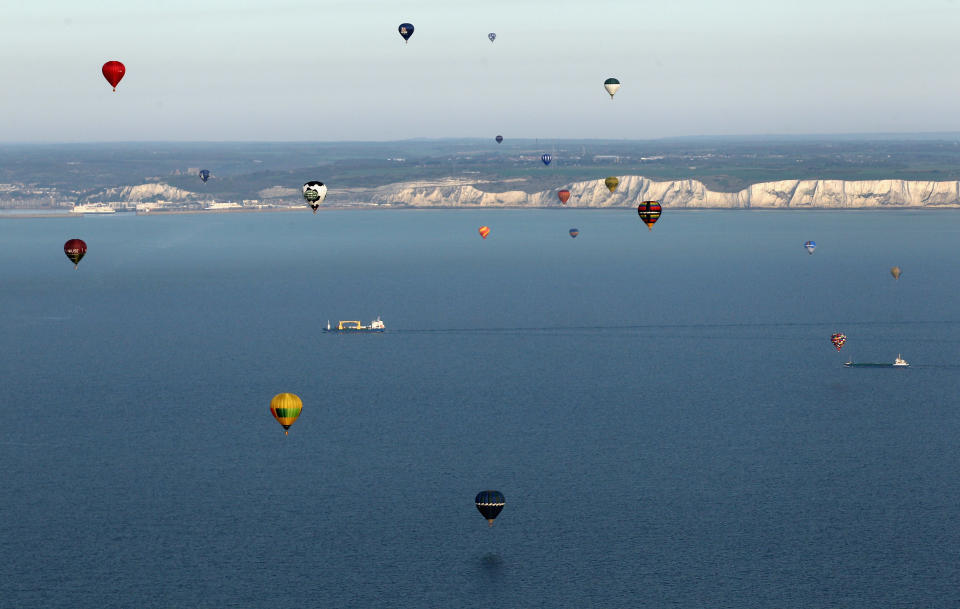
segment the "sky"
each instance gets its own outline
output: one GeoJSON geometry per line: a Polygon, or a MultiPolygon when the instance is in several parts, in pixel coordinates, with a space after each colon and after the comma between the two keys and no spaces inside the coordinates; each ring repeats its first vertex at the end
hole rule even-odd
{"type": "Polygon", "coordinates": [[[644,139],[696,135],[960,132],[960,0],[727,0],[548,0],[275,0],[172,0],[144,2],[133,0],[4,0],[0,20],[0,142],[185,141],[352,141],[460,137],[644,139]],[[115,94],[99,72],[103,62],[120,59],[128,69],[115,94]],[[602,85],[607,77],[617,77],[623,86],[611,102],[602,85]],[[397,33],[400,22],[412,22],[417,30],[407,45],[397,33]]]}

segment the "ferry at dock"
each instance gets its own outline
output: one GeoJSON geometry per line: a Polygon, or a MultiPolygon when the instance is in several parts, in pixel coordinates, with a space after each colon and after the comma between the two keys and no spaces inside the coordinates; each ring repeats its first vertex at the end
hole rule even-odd
{"type": "Polygon", "coordinates": [[[71,209],[71,213],[84,214],[109,214],[116,213],[116,210],[108,205],[101,203],[97,203],[95,204],[86,204],[76,205],[71,209]]]}
{"type": "Polygon", "coordinates": [[[328,332],[385,332],[385,326],[379,316],[371,322],[369,326],[362,325],[360,321],[350,320],[341,320],[336,327],[332,327],[329,319],[325,331],[328,332]]]}

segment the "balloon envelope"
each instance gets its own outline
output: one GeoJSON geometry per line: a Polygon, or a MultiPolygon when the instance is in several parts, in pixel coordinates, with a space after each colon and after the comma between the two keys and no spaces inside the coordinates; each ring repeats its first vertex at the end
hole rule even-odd
{"type": "Polygon", "coordinates": [[[488,522],[491,527],[494,520],[500,513],[505,505],[505,498],[501,492],[493,490],[487,490],[479,492],[475,499],[475,503],[478,510],[488,522]]]}
{"type": "Polygon", "coordinates": [[[76,238],[71,238],[64,245],[64,254],[75,264],[75,268],[77,268],[80,261],[84,256],[87,250],[87,246],[83,240],[76,238]]]}
{"type": "Polygon", "coordinates": [[[303,197],[307,202],[308,205],[315,213],[324,201],[327,194],[327,188],[323,182],[315,181],[311,181],[304,184],[302,188],[303,197]]]}
{"type": "Polygon", "coordinates": [[[502,143],[503,139],[504,139],[502,135],[497,135],[495,138],[495,139],[498,144],[501,143],[502,143]]]}
{"type": "Polygon", "coordinates": [[[297,419],[301,413],[303,404],[299,396],[291,393],[281,393],[274,396],[270,403],[270,412],[278,422],[283,426],[286,434],[290,427],[297,419]]]}
{"type": "Polygon", "coordinates": [[[572,238],[576,238],[579,234],[579,230],[575,228],[570,228],[569,233],[572,238]]]}
{"type": "Polygon", "coordinates": [[[833,333],[830,339],[832,343],[839,352],[843,346],[848,338],[845,335],[841,333],[833,333]]]}
{"type": "Polygon", "coordinates": [[[605,185],[611,193],[615,191],[619,184],[619,178],[612,176],[607,178],[603,181],[605,185]]]}
{"type": "Polygon", "coordinates": [[[490,228],[486,226],[481,226],[478,230],[478,231],[480,235],[483,239],[486,239],[490,232],[490,228]]]}
{"type": "Polygon", "coordinates": [[[492,42],[494,42],[497,36],[496,33],[492,33],[492,32],[488,34],[488,39],[492,42]]]}
{"type": "Polygon", "coordinates": [[[199,172],[199,176],[201,180],[205,183],[207,182],[210,176],[210,171],[205,169],[204,169],[199,172]]]}
{"type": "Polygon", "coordinates": [[[125,75],[125,68],[124,64],[118,61],[109,61],[102,65],[102,73],[105,78],[112,87],[114,91],[119,83],[125,75]]]}
{"type": "Polygon", "coordinates": [[[552,155],[550,154],[543,154],[541,157],[542,162],[547,166],[551,163],[552,159],[552,155]]]}
{"type": "Polygon", "coordinates": [[[900,267],[896,266],[895,266],[891,268],[890,272],[892,276],[893,276],[895,280],[898,280],[901,275],[901,271],[900,267]]]}
{"type": "Polygon", "coordinates": [[[566,204],[570,197],[570,191],[566,189],[558,191],[558,197],[562,204],[566,204]]]}
{"type": "Polygon", "coordinates": [[[614,95],[619,89],[621,85],[618,79],[614,78],[608,78],[604,83],[604,87],[612,99],[614,95]]]}
{"type": "Polygon", "coordinates": [[[405,41],[408,41],[414,32],[414,26],[409,23],[403,23],[398,26],[398,31],[405,41]]]}
{"type": "Polygon", "coordinates": [[[652,231],[652,226],[657,222],[660,217],[662,209],[658,201],[644,201],[638,205],[638,214],[642,221],[647,225],[648,229],[652,231]]]}
{"type": "Polygon", "coordinates": [[[813,254],[816,247],[816,243],[813,241],[808,241],[804,243],[804,247],[808,252],[808,253],[812,255],[813,254]]]}

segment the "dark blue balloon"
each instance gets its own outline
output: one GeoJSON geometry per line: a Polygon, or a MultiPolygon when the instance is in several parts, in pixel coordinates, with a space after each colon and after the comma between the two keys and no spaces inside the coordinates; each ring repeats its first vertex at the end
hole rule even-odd
{"type": "Polygon", "coordinates": [[[542,162],[547,166],[551,163],[552,159],[552,155],[550,154],[543,154],[541,158],[542,162]]]}
{"type": "Polygon", "coordinates": [[[208,180],[210,175],[210,171],[205,169],[199,171],[199,176],[205,184],[208,180]]]}
{"type": "Polygon", "coordinates": [[[483,516],[489,523],[492,526],[494,520],[502,510],[505,504],[505,500],[503,494],[498,491],[492,490],[488,490],[479,492],[474,500],[477,508],[483,516]]]}
{"type": "Polygon", "coordinates": [[[407,42],[414,32],[414,26],[409,23],[402,23],[398,28],[399,33],[407,42]]]}
{"type": "Polygon", "coordinates": [[[503,139],[504,139],[502,135],[497,135],[495,138],[495,139],[498,144],[501,143],[502,143],[503,139]]]}

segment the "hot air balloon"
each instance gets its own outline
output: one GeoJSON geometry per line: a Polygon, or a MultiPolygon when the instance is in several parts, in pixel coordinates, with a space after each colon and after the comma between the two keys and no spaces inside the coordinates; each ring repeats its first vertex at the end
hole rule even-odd
{"type": "Polygon", "coordinates": [[[576,238],[579,234],[579,230],[575,228],[570,228],[569,233],[572,238],[576,238]]]}
{"type": "Polygon", "coordinates": [[[561,203],[565,205],[568,200],[569,200],[570,196],[570,191],[566,189],[558,191],[558,197],[561,203]]]}
{"type": "Polygon", "coordinates": [[[492,33],[492,32],[488,34],[488,38],[491,42],[492,43],[494,42],[497,36],[496,33],[492,33]]]}
{"type": "Polygon", "coordinates": [[[660,217],[662,209],[658,201],[644,201],[638,205],[638,214],[643,222],[647,225],[648,229],[652,231],[652,227],[660,217]]]}
{"type": "Polygon", "coordinates": [[[895,266],[891,268],[890,272],[892,276],[893,276],[895,280],[898,280],[901,274],[901,270],[899,266],[895,266]]]}
{"type": "Polygon", "coordinates": [[[199,175],[200,179],[205,183],[207,182],[210,176],[210,171],[206,169],[202,169],[201,171],[200,169],[199,175]]]}
{"type": "Polygon", "coordinates": [[[311,181],[304,184],[302,188],[303,196],[309,206],[315,214],[325,199],[327,192],[327,188],[323,182],[315,181],[311,181]]]}
{"type": "Polygon", "coordinates": [[[607,78],[604,83],[604,87],[612,99],[621,86],[619,80],[615,78],[607,78]]]}
{"type": "Polygon", "coordinates": [[[125,68],[124,64],[118,61],[109,61],[102,65],[102,74],[115,91],[116,87],[125,75],[125,68]]]}
{"type": "Polygon", "coordinates": [[[619,178],[613,176],[605,178],[604,182],[605,185],[612,194],[617,188],[619,184],[619,178]]]}
{"type": "Polygon", "coordinates": [[[68,240],[64,245],[64,253],[74,264],[76,269],[78,268],[78,264],[84,256],[87,250],[87,245],[83,240],[76,238],[68,240]]]}
{"type": "Polygon", "coordinates": [[[490,228],[486,226],[481,226],[478,230],[478,231],[480,235],[483,239],[486,239],[490,232],[490,228]]]}
{"type": "Polygon", "coordinates": [[[813,241],[808,241],[804,243],[804,247],[808,252],[808,253],[812,255],[813,254],[815,249],[816,249],[816,243],[813,241]]]}
{"type": "Polygon", "coordinates": [[[542,163],[543,162],[548,167],[552,160],[552,155],[547,153],[546,153],[541,156],[542,163]]]}
{"type": "Polygon", "coordinates": [[[833,333],[830,339],[832,343],[839,352],[843,346],[848,338],[845,335],[841,333],[833,333]]]}
{"type": "Polygon", "coordinates": [[[494,519],[499,515],[505,505],[505,498],[501,492],[493,490],[487,490],[479,492],[475,499],[476,506],[482,515],[488,522],[492,528],[494,519]]]}
{"type": "Polygon", "coordinates": [[[407,43],[414,32],[414,26],[409,23],[403,23],[397,28],[400,34],[407,43]]]}
{"type": "Polygon", "coordinates": [[[502,143],[503,139],[504,139],[502,135],[497,135],[495,138],[495,139],[498,144],[502,143]]]}
{"type": "Polygon", "coordinates": [[[301,399],[297,395],[290,393],[281,393],[274,396],[270,403],[270,412],[278,422],[282,425],[285,430],[285,435],[288,435],[288,431],[290,427],[297,419],[301,413],[303,405],[301,399]]]}

